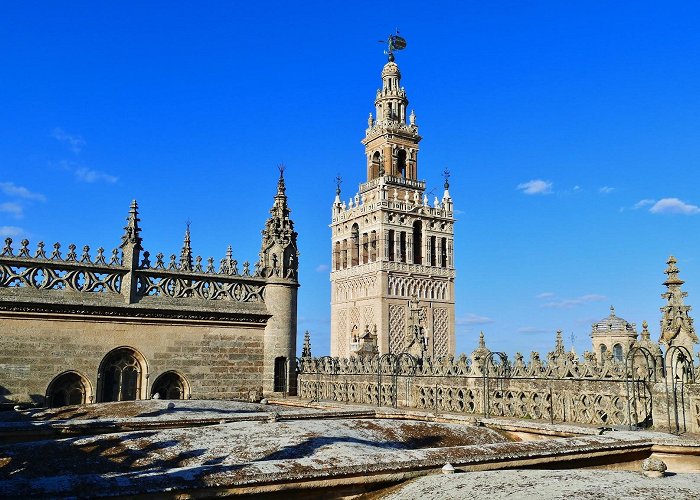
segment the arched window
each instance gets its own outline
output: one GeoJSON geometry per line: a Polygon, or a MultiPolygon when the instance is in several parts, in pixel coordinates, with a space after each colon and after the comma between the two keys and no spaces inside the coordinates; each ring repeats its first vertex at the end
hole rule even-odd
{"type": "Polygon", "coordinates": [[[341,254],[341,268],[345,270],[348,266],[348,251],[347,238],[342,241],[341,251],[340,256],[341,254]]]}
{"type": "Polygon", "coordinates": [[[400,176],[405,178],[407,173],[406,171],[407,163],[406,158],[407,160],[407,155],[405,150],[400,149],[397,154],[397,174],[400,176]]]}
{"type": "Polygon", "coordinates": [[[286,392],[286,357],[276,357],[274,364],[274,392],[286,392]]]}
{"type": "Polygon", "coordinates": [[[113,350],[103,360],[100,366],[99,377],[101,386],[99,402],[104,402],[136,400],[140,398],[144,368],[143,358],[133,349],[124,347],[113,350]]]}
{"type": "Polygon", "coordinates": [[[416,220],[413,225],[413,262],[416,264],[422,264],[422,223],[420,220],[416,220]]]}
{"type": "Polygon", "coordinates": [[[70,405],[78,405],[86,403],[89,390],[89,384],[83,376],[76,372],[65,372],[59,375],[52,380],[48,387],[46,395],[46,403],[48,407],[52,408],[70,405]]]}
{"type": "Polygon", "coordinates": [[[603,344],[601,344],[600,347],[600,354],[601,360],[603,360],[605,359],[605,355],[607,351],[607,346],[603,344]]]}
{"type": "Polygon", "coordinates": [[[370,254],[369,256],[370,262],[375,262],[377,259],[377,232],[374,230],[370,232],[370,254]]]}
{"type": "Polygon", "coordinates": [[[406,250],[407,246],[406,239],[406,233],[405,231],[401,231],[399,237],[400,235],[400,250],[399,248],[400,254],[400,258],[399,260],[404,263],[406,262],[407,254],[406,250]]]}
{"type": "Polygon", "coordinates": [[[340,270],[341,268],[341,257],[340,242],[336,241],[334,245],[334,251],[333,255],[334,261],[334,269],[336,270],[340,270]]]}
{"type": "Polygon", "coordinates": [[[360,242],[359,227],[357,224],[353,224],[351,234],[351,266],[355,266],[359,264],[360,246],[360,242]]]}
{"type": "Polygon", "coordinates": [[[613,356],[616,361],[622,361],[623,359],[623,349],[621,344],[617,343],[613,346],[613,356]]]}
{"type": "Polygon", "coordinates": [[[160,399],[187,399],[190,394],[189,385],[184,377],[175,371],[169,371],[160,375],[153,384],[151,391],[151,398],[157,394],[160,399]]]}
{"type": "Polygon", "coordinates": [[[441,238],[441,255],[440,259],[441,265],[442,268],[448,267],[447,258],[447,251],[448,253],[447,244],[447,238],[441,238]]]}
{"type": "Polygon", "coordinates": [[[430,265],[432,266],[436,266],[437,252],[437,240],[436,236],[430,236],[430,265]]]}
{"type": "Polygon", "coordinates": [[[361,264],[365,264],[369,262],[370,247],[369,249],[369,237],[368,233],[363,233],[362,236],[362,247],[361,264]]]}
{"type": "Polygon", "coordinates": [[[394,261],[395,259],[395,231],[391,228],[388,232],[388,260],[390,261],[394,261]]]}

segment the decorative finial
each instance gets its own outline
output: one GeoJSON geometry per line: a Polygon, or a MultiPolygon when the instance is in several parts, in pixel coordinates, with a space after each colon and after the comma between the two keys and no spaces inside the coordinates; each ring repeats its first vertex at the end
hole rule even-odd
{"type": "Polygon", "coordinates": [[[280,199],[286,199],[286,188],[284,178],[284,171],[286,170],[286,166],[282,163],[278,165],[278,169],[280,173],[279,180],[278,178],[277,193],[275,198],[280,199]]]}
{"type": "Polygon", "coordinates": [[[341,193],[341,190],[342,178],[340,175],[337,175],[336,178],[336,195],[338,195],[338,197],[341,193]]]}
{"type": "Polygon", "coordinates": [[[443,173],[444,181],[444,187],[446,190],[449,189],[449,179],[451,174],[450,173],[449,169],[445,169],[443,173]]]}
{"type": "Polygon", "coordinates": [[[386,43],[389,47],[383,52],[388,55],[389,62],[394,62],[394,57],[393,52],[396,50],[402,50],[406,48],[406,40],[399,35],[399,31],[397,27],[396,34],[390,36],[385,40],[380,40],[379,43],[386,43]]]}
{"type": "Polygon", "coordinates": [[[611,316],[615,316],[615,309],[613,305],[611,305],[610,308],[611,314],[610,314],[611,316]]]}
{"type": "Polygon", "coordinates": [[[557,330],[556,334],[556,338],[555,351],[558,354],[562,354],[566,351],[565,350],[562,334],[562,330],[557,330]]]}
{"type": "Polygon", "coordinates": [[[484,334],[482,330],[480,333],[479,344],[479,348],[484,348],[486,347],[484,334]]]}

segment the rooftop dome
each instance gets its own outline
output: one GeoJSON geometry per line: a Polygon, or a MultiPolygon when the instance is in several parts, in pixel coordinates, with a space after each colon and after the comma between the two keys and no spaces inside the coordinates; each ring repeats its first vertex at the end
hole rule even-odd
{"type": "Polygon", "coordinates": [[[610,307],[611,312],[609,316],[600,320],[592,325],[593,333],[609,333],[614,332],[636,335],[635,325],[628,322],[624,319],[616,316],[615,311],[613,306],[610,307]]]}
{"type": "Polygon", "coordinates": [[[401,77],[400,71],[398,65],[394,62],[390,60],[383,68],[381,76],[383,78],[387,76],[394,76],[401,77]]]}

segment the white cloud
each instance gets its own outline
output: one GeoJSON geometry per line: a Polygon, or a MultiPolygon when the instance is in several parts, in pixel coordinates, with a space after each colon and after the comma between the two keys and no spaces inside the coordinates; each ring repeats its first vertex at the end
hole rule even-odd
{"type": "Polygon", "coordinates": [[[484,316],[479,315],[472,313],[468,313],[463,316],[456,319],[456,325],[481,325],[494,323],[495,321],[494,319],[484,316]]]}
{"type": "Polygon", "coordinates": [[[327,272],[330,270],[330,266],[326,264],[321,264],[316,267],[315,271],[319,273],[327,272]]]}
{"type": "Polygon", "coordinates": [[[36,193],[29,191],[26,187],[18,186],[11,182],[0,182],[0,189],[5,195],[13,197],[27,199],[29,200],[46,201],[46,197],[40,193],[36,193]]]}
{"type": "Polygon", "coordinates": [[[549,301],[542,304],[541,307],[545,308],[566,309],[592,302],[597,302],[605,299],[606,297],[602,295],[594,294],[588,294],[576,298],[570,299],[561,299],[549,301]]]}
{"type": "Polygon", "coordinates": [[[657,200],[649,199],[642,199],[633,206],[634,209],[639,209],[649,205],[653,205],[656,201],[657,200]]]}
{"type": "Polygon", "coordinates": [[[83,166],[75,168],[74,173],[77,179],[84,182],[91,183],[102,181],[109,183],[115,183],[119,180],[117,177],[103,172],[87,168],[88,167],[81,167],[83,166]]]}
{"type": "Polygon", "coordinates": [[[700,213],[700,207],[684,202],[677,198],[665,198],[656,202],[649,210],[651,213],[658,214],[678,214],[691,215],[700,213]]]}
{"type": "Polygon", "coordinates": [[[598,189],[599,193],[603,194],[607,194],[611,193],[616,190],[614,189],[616,188],[608,186],[604,186],[598,189]]]}
{"type": "Polygon", "coordinates": [[[580,191],[581,189],[582,188],[578,185],[576,185],[573,187],[573,191],[580,191]]]}
{"type": "Polygon", "coordinates": [[[555,295],[554,293],[550,292],[544,292],[537,295],[536,294],[536,298],[541,299],[549,298],[553,298],[555,295]]]}
{"type": "Polygon", "coordinates": [[[25,233],[23,229],[15,226],[0,226],[0,237],[13,237],[18,236],[25,233]]]}
{"type": "Polygon", "coordinates": [[[540,328],[529,326],[525,327],[517,328],[517,332],[520,333],[531,334],[546,333],[549,331],[548,330],[540,328]]]}
{"type": "Polygon", "coordinates": [[[0,203],[0,212],[12,214],[16,218],[21,218],[23,215],[23,207],[19,203],[11,202],[0,203]]]}
{"type": "Polygon", "coordinates": [[[518,184],[517,189],[528,195],[532,195],[541,194],[539,195],[551,194],[552,192],[553,183],[552,182],[539,179],[535,179],[524,183],[518,184]]]}
{"type": "Polygon", "coordinates": [[[59,141],[64,143],[68,145],[69,149],[76,154],[80,152],[82,148],[86,143],[82,137],[78,135],[73,135],[66,132],[62,129],[57,127],[52,132],[52,136],[59,141]]]}

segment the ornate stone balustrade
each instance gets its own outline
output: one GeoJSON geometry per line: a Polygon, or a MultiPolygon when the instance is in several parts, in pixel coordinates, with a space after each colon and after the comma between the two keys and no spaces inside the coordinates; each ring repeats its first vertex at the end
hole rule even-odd
{"type": "Polygon", "coordinates": [[[138,280],[137,296],[164,297],[182,299],[219,300],[239,302],[264,302],[265,281],[261,279],[246,278],[236,275],[218,274],[214,276],[205,273],[176,271],[141,270],[137,272],[138,280]]]}
{"type": "Polygon", "coordinates": [[[377,261],[368,263],[355,265],[345,269],[336,270],[330,271],[339,279],[352,277],[356,274],[358,267],[369,272],[373,272],[382,270],[387,271],[398,271],[413,274],[431,276],[438,276],[448,278],[454,278],[456,273],[451,269],[434,266],[426,266],[419,264],[415,264],[392,261],[377,261]]]}
{"type": "MultiPolygon", "coordinates": [[[[404,361],[395,366],[388,358],[362,358],[358,357],[344,358],[301,358],[299,362],[300,374],[307,375],[319,373],[323,375],[374,375],[381,373],[388,375],[427,377],[484,377],[484,365],[480,362],[474,362],[464,354],[457,358],[424,359],[423,363],[404,361]]],[[[542,361],[538,352],[532,352],[530,359],[526,364],[521,354],[516,353],[515,362],[507,364],[507,373],[502,371],[504,367],[500,364],[489,367],[489,376],[499,376],[514,379],[520,378],[529,379],[572,379],[595,380],[624,380],[628,378],[625,363],[613,360],[609,360],[602,364],[596,362],[595,357],[588,355],[582,360],[568,353],[563,356],[554,357],[550,355],[548,361],[542,361]]],[[[400,358],[393,355],[394,360],[400,358]]]]}
{"type": "Polygon", "coordinates": [[[84,246],[80,257],[76,252],[76,245],[70,244],[65,258],[60,252],[61,246],[58,242],[53,245],[53,251],[47,255],[44,242],[39,242],[33,256],[29,253],[29,240],[23,239],[16,255],[11,238],[7,238],[0,257],[0,288],[21,288],[29,290],[63,290],[76,292],[121,294],[121,280],[128,270],[122,267],[119,251],[114,249],[109,260],[105,257],[103,247],[99,248],[93,261],[89,246],[84,246]]]}
{"type": "MultiPolygon", "coordinates": [[[[593,355],[586,353],[582,360],[571,353],[549,353],[545,362],[534,351],[527,362],[517,353],[513,363],[478,349],[470,358],[463,354],[458,358],[426,359],[421,363],[407,354],[365,358],[302,358],[298,360],[298,394],[304,398],[389,406],[393,405],[439,412],[462,412],[471,414],[552,420],[598,425],[643,425],[651,420],[653,399],[657,407],[654,411],[663,410],[665,388],[660,365],[650,366],[640,362],[619,362],[609,358],[599,364],[593,355]]],[[[700,403],[697,417],[700,424],[700,403]]]]}
{"type": "Polygon", "coordinates": [[[110,258],[105,256],[104,248],[100,247],[93,258],[88,245],[84,246],[79,256],[75,243],[68,245],[65,255],[61,251],[61,244],[56,242],[50,252],[42,241],[38,243],[33,253],[30,249],[28,239],[22,240],[20,248],[14,248],[12,238],[7,238],[0,254],[0,289],[22,289],[32,293],[51,291],[78,292],[82,293],[116,295],[122,294],[122,284],[127,276],[133,276],[137,284],[134,300],[140,297],[195,300],[264,303],[265,282],[258,264],[252,272],[247,260],[239,273],[237,261],[233,259],[230,247],[225,258],[221,260],[218,270],[214,267],[214,258],[209,258],[203,267],[201,257],[196,257],[194,265],[188,265],[187,259],[176,262],[176,255],[171,255],[168,265],[164,262],[162,253],[157,254],[155,263],[151,265],[149,252],[143,252],[141,263],[134,269],[125,266],[123,256],[119,249],[112,250],[110,258]]]}

